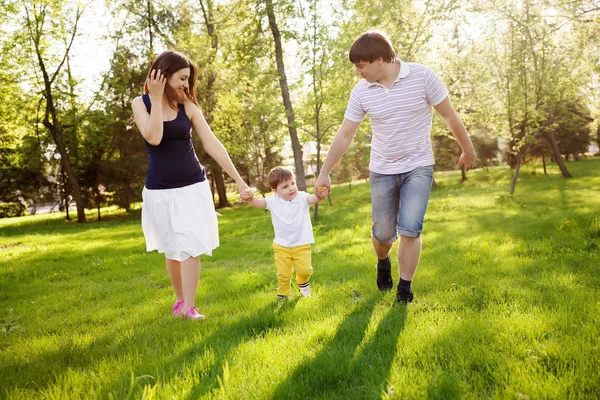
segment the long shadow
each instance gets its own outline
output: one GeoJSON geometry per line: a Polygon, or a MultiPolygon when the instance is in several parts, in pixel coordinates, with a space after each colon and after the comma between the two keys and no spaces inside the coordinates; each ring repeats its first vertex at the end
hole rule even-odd
{"type": "MultiPolygon", "coordinates": [[[[380,322],[376,332],[368,343],[363,348],[360,354],[356,357],[349,374],[332,390],[318,395],[326,399],[334,398],[347,399],[351,398],[364,399],[380,399],[383,393],[388,393],[389,379],[393,363],[397,352],[397,345],[399,337],[405,326],[408,310],[406,306],[394,303],[390,308],[386,315],[380,322]]],[[[396,365],[401,366],[403,361],[399,360],[396,365]]]]}
{"type": "MultiPolygon", "coordinates": [[[[285,314],[294,308],[296,304],[297,299],[284,302],[271,301],[256,312],[233,323],[217,327],[211,327],[215,330],[204,338],[173,357],[163,357],[159,359],[146,358],[140,360],[133,366],[131,371],[134,376],[159,375],[155,378],[162,384],[167,384],[181,373],[183,367],[192,365],[197,357],[202,357],[209,351],[212,355],[212,364],[204,369],[200,368],[197,372],[200,382],[186,397],[190,399],[195,399],[201,397],[214,389],[218,388],[218,377],[223,374],[223,366],[235,349],[245,342],[257,337],[266,335],[270,331],[282,326],[285,314]]],[[[102,391],[101,398],[116,394],[118,398],[129,389],[131,379],[127,376],[121,376],[111,384],[106,384],[102,391]]],[[[176,321],[188,325],[175,333],[182,340],[195,332],[194,326],[187,321],[176,321]]]]}
{"type": "Polygon", "coordinates": [[[373,309],[379,296],[372,296],[361,301],[340,325],[333,339],[327,343],[316,357],[298,366],[289,378],[279,384],[273,393],[272,398],[278,399],[287,398],[302,398],[326,395],[335,391],[340,382],[352,382],[356,371],[353,367],[353,359],[355,358],[356,350],[363,340],[372,315],[373,309]]]}

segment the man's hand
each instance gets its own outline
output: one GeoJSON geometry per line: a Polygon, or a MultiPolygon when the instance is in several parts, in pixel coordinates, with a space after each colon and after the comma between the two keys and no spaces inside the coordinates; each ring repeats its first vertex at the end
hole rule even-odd
{"type": "Polygon", "coordinates": [[[329,192],[329,189],[326,187],[318,187],[317,190],[316,194],[320,201],[324,199],[328,196],[329,192]]]}
{"type": "Polygon", "coordinates": [[[472,151],[464,152],[462,153],[459,159],[458,164],[459,167],[464,167],[465,172],[470,170],[473,167],[477,160],[477,155],[475,151],[471,150],[472,151]]]}
{"type": "Polygon", "coordinates": [[[327,197],[328,195],[331,191],[331,181],[328,175],[322,176],[320,175],[314,185],[317,189],[315,193],[321,200],[327,197]]]}

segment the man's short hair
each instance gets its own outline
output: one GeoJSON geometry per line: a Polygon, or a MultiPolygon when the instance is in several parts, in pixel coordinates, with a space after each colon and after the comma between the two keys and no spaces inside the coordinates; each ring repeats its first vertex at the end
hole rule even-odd
{"type": "Polygon", "coordinates": [[[349,52],[349,59],[351,63],[356,64],[362,61],[371,63],[375,61],[379,58],[382,58],[384,62],[390,63],[395,61],[396,55],[388,35],[384,32],[379,30],[370,30],[357,38],[352,45],[349,52]]]}
{"type": "Polygon", "coordinates": [[[283,182],[289,181],[289,180],[293,179],[293,174],[288,170],[282,167],[275,167],[269,172],[268,176],[268,180],[270,187],[274,190],[276,190],[278,185],[283,182]]]}

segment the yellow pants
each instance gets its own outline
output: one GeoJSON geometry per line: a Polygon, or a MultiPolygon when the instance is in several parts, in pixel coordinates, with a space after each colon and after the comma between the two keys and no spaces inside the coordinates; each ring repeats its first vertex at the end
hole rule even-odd
{"type": "Polygon", "coordinates": [[[311,249],[310,244],[292,247],[286,247],[273,243],[274,255],[277,270],[278,290],[278,295],[287,296],[291,296],[291,290],[292,266],[294,265],[296,269],[296,280],[298,284],[302,284],[308,282],[313,271],[311,263],[311,249]]]}

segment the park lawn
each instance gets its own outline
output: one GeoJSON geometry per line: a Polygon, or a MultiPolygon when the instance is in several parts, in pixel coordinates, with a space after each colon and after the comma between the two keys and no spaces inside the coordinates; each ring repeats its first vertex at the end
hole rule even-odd
{"type": "Polygon", "coordinates": [[[505,166],[470,172],[468,181],[460,184],[458,172],[436,173],[437,189],[433,190],[425,222],[424,249],[414,285],[415,302],[405,307],[394,302],[394,292],[381,293],[375,288],[375,262],[370,243],[370,202],[368,182],[335,185],[331,204],[321,202],[319,220],[313,221],[316,243],[313,247],[313,297],[278,301],[271,245],[273,234],[268,213],[242,205],[220,211],[220,247],[202,261],[203,267],[197,305],[208,320],[199,323],[171,318],[169,309],[174,299],[161,254],[145,252],[138,211],[128,215],[116,209],[105,209],[103,222],[65,223],[60,216],[43,215],[0,220],[0,398],[214,398],[247,399],[276,398],[368,399],[385,398],[598,398],[600,390],[600,159],[566,163],[574,178],[563,180],[554,164],[546,177],[540,166],[523,166],[514,197],[507,195],[513,172],[505,166]]]}

